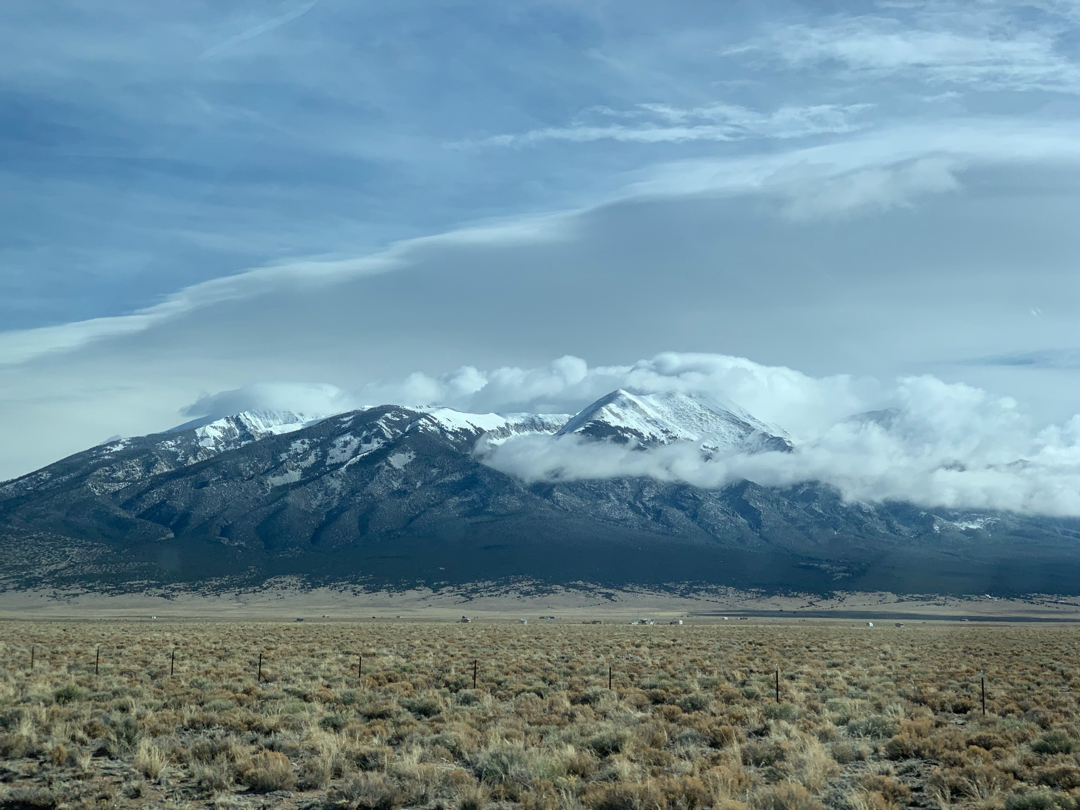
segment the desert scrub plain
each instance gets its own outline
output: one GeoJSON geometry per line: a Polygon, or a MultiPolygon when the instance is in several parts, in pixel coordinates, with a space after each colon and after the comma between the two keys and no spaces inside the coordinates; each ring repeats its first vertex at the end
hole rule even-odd
{"type": "Polygon", "coordinates": [[[177,807],[282,808],[604,810],[723,809],[780,810],[926,808],[1080,808],[1080,629],[1064,626],[837,626],[822,623],[656,626],[542,624],[278,623],[148,622],[0,623],[0,808],[177,807]],[[981,713],[979,670],[987,672],[987,715],[981,713]],[[774,695],[775,666],[780,665],[780,704],[774,695]],[[257,681],[258,652],[263,651],[262,682],[257,681]]]}

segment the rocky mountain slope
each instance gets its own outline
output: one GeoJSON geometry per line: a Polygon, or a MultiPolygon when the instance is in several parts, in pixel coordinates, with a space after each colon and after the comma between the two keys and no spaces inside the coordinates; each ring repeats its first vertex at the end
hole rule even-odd
{"type": "Polygon", "coordinates": [[[5,587],[68,586],[129,590],[158,585],[221,589],[290,574],[314,583],[353,582],[372,586],[451,585],[515,579],[612,585],[720,584],[774,590],[882,589],[911,592],[998,593],[1075,591],[1070,567],[1080,562],[1080,521],[916,508],[908,504],[846,504],[833,489],[816,483],[778,490],[742,481],[715,491],[645,478],[526,483],[486,465],[473,451],[482,437],[486,446],[530,433],[630,444],[643,452],[671,442],[689,442],[705,453],[791,451],[788,437],[733,408],[678,394],[643,396],[617,390],[573,416],[466,414],[442,408],[375,407],[324,418],[301,415],[242,414],[208,424],[99,446],[0,486],[0,581],[5,587]]]}

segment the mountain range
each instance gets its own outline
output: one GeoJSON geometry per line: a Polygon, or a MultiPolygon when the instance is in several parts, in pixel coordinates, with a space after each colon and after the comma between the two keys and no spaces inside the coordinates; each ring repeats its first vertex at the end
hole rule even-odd
{"type": "Polygon", "coordinates": [[[252,586],[283,575],[315,584],[351,583],[367,587],[467,587],[504,582],[683,588],[717,585],[772,591],[884,590],[913,593],[1071,593],[1080,556],[1080,521],[1004,513],[927,509],[907,503],[849,503],[832,487],[817,482],[777,489],[742,480],[713,490],[647,477],[524,480],[494,467],[485,453],[520,438],[616,446],[645,454],[678,443],[709,459],[736,453],[789,453],[796,448],[789,435],[728,403],[677,393],[641,394],[614,390],[576,414],[471,414],[443,408],[386,405],[333,415],[259,411],[188,423],[165,433],[109,441],[0,486],[0,586],[7,588],[73,587],[112,592],[164,587],[210,590],[252,586]]]}

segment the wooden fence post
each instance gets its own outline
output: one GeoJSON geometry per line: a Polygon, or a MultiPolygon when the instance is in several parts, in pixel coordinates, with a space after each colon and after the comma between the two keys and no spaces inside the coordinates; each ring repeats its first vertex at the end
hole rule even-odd
{"type": "Polygon", "coordinates": [[[981,688],[981,700],[982,714],[985,718],[986,712],[986,700],[985,677],[985,670],[980,672],[981,688]]]}
{"type": "Polygon", "coordinates": [[[175,660],[176,649],[174,645],[171,656],[170,671],[170,677],[174,676],[175,660]]]}
{"type": "Polygon", "coordinates": [[[95,677],[99,674],[100,648],[101,646],[97,647],[95,662],[95,677]]]}
{"type": "Polygon", "coordinates": [[[474,658],[473,683],[473,689],[476,689],[477,683],[478,659],[474,658]]]}
{"type": "Polygon", "coordinates": [[[261,684],[261,674],[262,666],[263,652],[264,651],[260,650],[258,662],[257,682],[261,684]]]}
{"type": "Polygon", "coordinates": [[[779,666],[777,663],[775,670],[775,695],[776,703],[780,705],[780,695],[779,672],[779,666]]]}
{"type": "Polygon", "coordinates": [[[30,667],[31,673],[34,669],[35,663],[35,659],[36,645],[32,645],[30,667]]]}
{"type": "Polygon", "coordinates": [[[609,671],[608,686],[609,692],[612,688],[612,667],[613,666],[609,665],[609,671]]]}
{"type": "Polygon", "coordinates": [[[358,679],[362,679],[362,653],[358,653],[358,679]]]}

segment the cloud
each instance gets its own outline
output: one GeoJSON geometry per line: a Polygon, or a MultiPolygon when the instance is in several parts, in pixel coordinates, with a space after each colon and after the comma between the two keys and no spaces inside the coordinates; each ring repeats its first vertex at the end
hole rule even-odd
{"type": "MultiPolygon", "coordinates": [[[[1036,351],[1014,353],[981,358],[969,362],[968,365],[1002,366],[1013,367],[1026,367],[1042,369],[1080,369],[1080,349],[1049,349],[1036,351]]],[[[1037,308],[1032,310],[1032,314],[1038,317],[1042,317],[1037,308]]]]}
{"type": "MultiPolygon", "coordinates": [[[[812,434],[805,431],[793,451],[706,457],[696,445],[680,443],[648,451],[571,436],[522,436],[491,447],[481,443],[477,450],[486,464],[528,482],[645,477],[714,489],[745,479],[774,488],[819,481],[837,487],[849,502],[904,501],[927,507],[1010,511],[1058,516],[1080,516],[1080,415],[1063,424],[1037,430],[1012,398],[991,396],[980,389],[926,376],[900,379],[860,405],[867,409],[890,402],[893,408],[850,415],[812,434]]],[[[818,395],[816,381],[806,377],[787,391],[794,400],[773,409],[795,413],[798,403],[818,395]]],[[[796,381],[785,369],[780,377],[796,381]]]]}
{"type": "Polygon", "coordinates": [[[364,386],[355,392],[321,383],[263,382],[202,396],[181,411],[188,418],[212,419],[248,410],[288,411],[315,417],[377,404],[444,405],[468,412],[521,412],[574,413],[617,387],[640,393],[675,391],[730,403],[792,438],[794,452],[704,456],[696,445],[674,444],[648,451],[568,437],[522,436],[491,446],[478,444],[478,457],[487,464],[528,482],[644,477],[714,489],[743,479],[778,488],[819,481],[837,487],[849,502],[903,501],[929,508],[1008,510],[1024,513],[1080,517],[1080,414],[1048,426],[1038,422],[1015,399],[928,375],[901,377],[890,381],[851,375],[814,376],[792,369],[719,354],[667,352],[629,364],[592,366],[582,359],[568,355],[537,367],[504,366],[486,370],[470,365],[439,376],[420,373],[364,386]]]}
{"type": "MultiPolygon", "coordinates": [[[[719,195],[756,195],[776,202],[777,213],[798,221],[881,212],[911,206],[919,197],[958,190],[963,172],[976,167],[1038,163],[1075,165],[1080,159],[1076,125],[1066,122],[1010,122],[966,118],[943,125],[918,124],[884,128],[849,138],[844,142],[738,157],[697,159],[654,164],[621,177],[622,183],[613,190],[596,194],[556,213],[528,214],[450,229],[433,235],[396,241],[384,249],[356,257],[311,257],[261,266],[184,287],[155,304],[125,314],[28,329],[0,331],[0,367],[23,364],[52,353],[76,350],[96,340],[134,335],[212,305],[249,299],[272,292],[334,284],[397,270],[413,264],[427,249],[525,244],[566,238],[584,215],[621,202],[666,196],[719,195]]],[[[654,105],[651,112],[675,119],[685,112],[654,105]]]]}
{"type": "Polygon", "coordinates": [[[692,141],[738,141],[758,138],[792,139],[824,134],[849,133],[861,127],[854,119],[873,104],[794,106],[781,107],[769,113],[763,113],[736,105],[719,103],[691,108],[681,108],[659,103],[643,103],[628,111],[618,111],[602,107],[586,111],[608,116],[631,118],[652,118],[652,122],[634,125],[575,124],[570,126],[535,129],[524,133],[498,135],[462,145],[529,146],[550,141],[567,141],[580,143],[607,140],[629,143],[678,143],[692,141]]]}
{"type": "Polygon", "coordinates": [[[206,59],[222,55],[241,43],[277,28],[302,16],[312,10],[317,4],[319,0],[311,0],[311,2],[300,5],[278,16],[254,26],[208,49],[201,54],[200,59],[206,59]]]}
{"type": "Polygon", "coordinates": [[[841,142],[799,148],[773,154],[726,158],[699,158],[658,164],[638,173],[638,178],[619,191],[623,198],[704,194],[731,195],[754,194],[778,200],[782,212],[798,220],[847,213],[873,213],[910,205],[919,196],[959,190],[963,173],[976,168],[1033,165],[1076,165],[1080,160],[1076,124],[1069,122],[1027,122],[966,118],[945,123],[897,125],[857,134],[841,142]]]}
{"type": "Polygon", "coordinates": [[[213,420],[247,411],[287,412],[303,416],[316,417],[332,415],[354,409],[357,405],[347,393],[334,385],[318,383],[272,382],[261,382],[211,395],[205,394],[181,410],[183,416],[213,420]]]}
{"type": "Polygon", "coordinates": [[[54,326],[0,332],[0,367],[23,364],[47,354],[75,350],[97,340],[132,335],[212,305],[243,300],[296,287],[308,289],[388,272],[403,267],[425,249],[438,246],[502,245],[552,239],[563,233],[567,214],[546,216],[527,216],[506,221],[468,226],[444,233],[400,241],[379,252],[355,258],[331,259],[313,257],[259,267],[192,285],[169,295],[159,303],[125,315],[92,319],[54,326]]]}
{"type": "Polygon", "coordinates": [[[786,214],[796,220],[809,220],[855,212],[883,212],[895,207],[911,207],[914,199],[925,194],[935,194],[959,190],[960,184],[956,176],[957,161],[940,157],[930,157],[895,165],[870,167],[832,176],[820,166],[799,166],[778,174],[769,181],[779,189],[779,195],[786,200],[782,208],[786,214]]]}
{"type": "Polygon", "coordinates": [[[779,424],[794,436],[813,435],[877,398],[878,382],[844,375],[815,378],[785,367],[765,366],[743,358],[722,355],[668,352],[627,365],[589,367],[583,359],[568,355],[539,368],[502,367],[486,372],[470,366],[435,377],[415,372],[399,382],[381,382],[362,387],[356,398],[366,404],[442,405],[470,412],[516,412],[573,413],[618,387],[648,393],[672,391],[704,394],[715,399],[730,400],[767,423],[779,424]]]}
{"type": "Polygon", "coordinates": [[[589,367],[584,360],[568,356],[539,368],[504,367],[485,372],[471,366],[437,377],[414,373],[398,384],[381,384],[359,392],[358,400],[446,405],[467,411],[539,410],[572,413],[618,387],[642,393],[666,391],[700,394],[736,405],[792,436],[796,445],[793,453],[736,454],[706,458],[696,446],[679,443],[648,451],[576,437],[522,436],[491,447],[481,443],[477,452],[487,464],[528,482],[634,477],[648,477],[713,489],[744,479],[779,488],[817,480],[835,486],[852,502],[906,501],[928,507],[1005,510],[1060,516],[1080,516],[1080,415],[1060,424],[1040,428],[1016,401],[963,383],[947,383],[933,376],[902,377],[890,383],[845,375],[815,377],[784,367],[766,366],[741,358],[709,354],[665,353],[630,365],[589,367]]]}
{"type": "Polygon", "coordinates": [[[963,86],[978,90],[1045,91],[1072,93],[1080,92],[1080,67],[1057,49],[1057,39],[1069,24],[1068,15],[1052,15],[1053,22],[1040,26],[1023,20],[1023,6],[997,5],[963,6],[943,2],[907,14],[902,6],[896,7],[893,15],[837,16],[823,24],[776,25],[768,35],[725,51],[727,56],[745,56],[760,52],[794,68],[835,64],[852,74],[849,78],[895,76],[919,79],[931,84],[963,86]]]}

